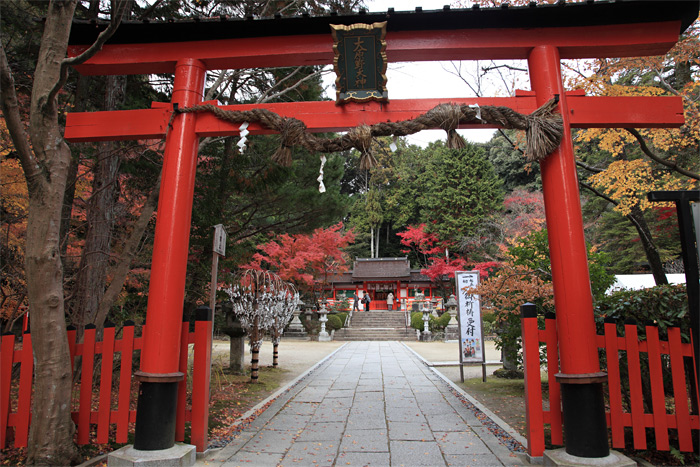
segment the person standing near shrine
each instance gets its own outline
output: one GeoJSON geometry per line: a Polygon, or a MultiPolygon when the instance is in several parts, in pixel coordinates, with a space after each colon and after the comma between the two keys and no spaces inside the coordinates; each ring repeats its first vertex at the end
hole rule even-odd
{"type": "Polygon", "coordinates": [[[358,311],[359,311],[359,299],[357,291],[353,294],[353,312],[358,311]]]}
{"type": "Polygon", "coordinates": [[[387,307],[388,311],[392,311],[393,309],[394,296],[392,292],[389,292],[387,296],[387,307]]]}
{"type": "Polygon", "coordinates": [[[365,311],[368,312],[370,311],[370,305],[371,299],[368,292],[365,292],[364,297],[363,295],[362,302],[364,303],[365,307],[365,311]]]}

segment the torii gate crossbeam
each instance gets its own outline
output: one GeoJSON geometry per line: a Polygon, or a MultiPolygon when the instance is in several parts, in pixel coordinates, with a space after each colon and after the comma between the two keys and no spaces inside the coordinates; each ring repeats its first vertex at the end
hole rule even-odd
{"type": "MultiPolygon", "coordinates": [[[[186,107],[201,103],[207,69],[329,64],[332,60],[329,24],[348,24],[387,21],[387,55],[390,61],[398,61],[527,58],[536,108],[557,94],[566,132],[562,145],[541,164],[558,327],[567,454],[584,457],[604,457],[609,453],[602,395],[602,381],[595,344],[592,305],[576,171],[570,132],[571,126],[679,126],[682,122],[680,98],[627,98],[616,103],[566,93],[561,79],[560,59],[635,56],[666,53],[676,42],[679,34],[698,16],[698,2],[668,1],[617,1],[484,10],[445,10],[434,12],[363,14],[346,16],[282,18],[233,21],[213,21],[166,24],[123,25],[118,35],[90,60],[76,68],[84,74],[176,73],[172,102],[186,107]],[[577,423],[582,416],[588,423],[577,423]]],[[[179,323],[183,302],[198,136],[236,134],[236,129],[207,115],[177,115],[167,139],[155,237],[144,346],[141,362],[141,379],[135,449],[164,450],[174,445],[174,425],[169,427],[165,414],[174,413],[179,351],[179,323]],[[155,405],[142,411],[142,401],[155,405]]],[[[74,141],[163,136],[171,105],[134,113],[145,128],[136,131],[119,116],[113,132],[104,128],[110,116],[127,115],[114,112],[91,114],[98,125],[87,124],[84,115],[69,116],[66,137],[74,141]]],[[[325,120],[333,113],[339,115],[329,128],[347,128],[354,121],[365,122],[386,117],[401,104],[348,104],[331,112],[328,103],[295,103],[296,109],[284,109],[294,117],[298,111],[321,112],[325,120]]],[[[79,54],[100,30],[92,25],[75,25],[69,55],[79,54]]],[[[532,95],[511,98],[508,105],[526,101],[525,108],[533,108],[532,95]]],[[[405,101],[403,111],[410,113],[421,107],[420,101],[405,101]]],[[[200,450],[206,448],[206,439],[194,440],[200,450]]]]}

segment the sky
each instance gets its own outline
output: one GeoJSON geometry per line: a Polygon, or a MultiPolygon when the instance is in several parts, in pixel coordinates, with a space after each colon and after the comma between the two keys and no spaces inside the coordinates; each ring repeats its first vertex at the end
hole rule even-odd
{"type": "MultiPolygon", "coordinates": [[[[454,74],[455,66],[460,66],[460,62],[404,62],[402,63],[389,63],[387,73],[387,85],[389,100],[396,99],[439,98],[453,98],[476,97],[467,84],[459,77],[454,74]]],[[[369,12],[384,12],[392,7],[397,11],[412,11],[419,5],[425,10],[441,10],[445,4],[450,4],[450,0],[366,0],[369,12]]],[[[409,143],[425,147],[429,142],[441,139],[446,139],[446,133],[442,130],[431,130],[418,133],[408,137],[409,143]]],[[[466,140],[474,142],[486,142],[491,138],[495,130],[491,129],[483,130],[460,130],[458,131],[466,140]]],[[[335,98],[334,84],[335,74],[331,73],[324,76],[324,84],[327,88],[327,93],[330,97],[335,98]]],[[[462,62],[461,67],[472,69],[476,66],[476,62],[462,62]]],[[[491,94],[484,94],[485,97],[497,95],[495,89],[491,94]]],[[[465,78],[470,79],[468,75],[462,74],[465,78]]]]}

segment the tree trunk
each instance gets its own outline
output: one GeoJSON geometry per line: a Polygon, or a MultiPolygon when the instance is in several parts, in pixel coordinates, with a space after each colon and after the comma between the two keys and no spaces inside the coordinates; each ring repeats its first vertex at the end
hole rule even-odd
{"type": "Polygon", "coordinates": [[[124,242],[124,246],[118,262],[111,271],[112,280],[104,294],[103,299],[100,301],[95,322],[103,324],[109,311],[121,292],[125,281],[128,274],[144,233],[157,207],[161,176],[159,175],[155,185],[145,203],[139,216],[129,236],[124,242]]]}
{"type": "Polygon", "coordinates": [[[245,344],[245,336],[240,337],[230,337],[229,367],[230,371],[237,374],[244,374],[245,344]]]}
{"type": "Polygon", "coordinates": [[[655,281],[656,285],[663,285],[668,284],[668,282],[658,250],[654,242],[649,228],[642,212],[638,206],[634,206],[631,211],[627,216],[629,220],[633,223],[639,235],[641,243],[647,258],[653,276],[655,281]]]}
{"type": "MultiPolygon", "coordinates": [[[[40,198],[31,195],[27,229],[26,254],[26,268],[29,302],[32,318],[31,330],[35,364],[35,380],[32,409],[33,414],[29,439],[28,463],[38,465],[68,465],[78,460],[77,450],[73,442],[74,426],[70,414],[70,406],[72,383],[70,357],[65,326],[63,292],[63,270],[59,252],[59,230],[63,185],[54,182],[40,198]]],[[[67,147],[63,150],[69,156],[70,152],[67,147]]]]}
{"type": "Polygon", "coordinates": [[[376,235],[376,241],[375,258],[379,258],[379,252],[380,236],[381,224],[378,224],[376,235]]]}
{"type": "MultiPolygon", "coordinates": [[[[73,321],[80,333],[86,324],[95,324],[100,330],[104,323],[104,317],[101,322],[96,321],[99,305],[104,295],[111,250],[115,208],[118,200],[119,192],[117,179],[120,163],[120,157],[117,143],[111,141],[99,143],[92,187],[92,194],[88,202],[86,218],[87,224],[86,237],[75,286],[71,315],[73,321]]],[[[105,110],[115,110],[123,102],[126,84],[126,76],[109,76],[106,81],[105,100],[105,110]]]]}
{"type": "Polygon", "coordinates": [[[29,133],[34,152],[36,166],[28,171],[24,165],[29,191],[29,209],[26,244],[26,273],[29,304],[32,315],[32,333],[35,367],[35,382],[32,406],[33,415],[29,437],[28,464],[68,465],[78,460],[78,453],[73,441],[74,425],[71,419],[71,365],[66,334],[63,289],[63,267],[60,254],[60,236],[62,205],[71,157],[71,153],[59,129],[57,103],[51,92],[59,80],[61,64],[66,52],[71,22],[77,1],[50,2],[35,73],[31,103],[29,133]]]}
{"type": "Polygon", "coordinates": [[[374,229],[375,228],[371,227],[371,245],[370,257],[373,258],[375,257],[374,240],[375,236],[374,233],[374,229]]]}

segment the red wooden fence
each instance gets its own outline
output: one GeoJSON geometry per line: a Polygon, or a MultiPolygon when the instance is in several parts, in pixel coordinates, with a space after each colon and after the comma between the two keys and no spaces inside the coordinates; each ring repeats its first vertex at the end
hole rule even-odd
{"type": "MultiPolygon", "coordinates": [[[[127,443],[129,430],[133,428],[136,417],[136,396],[132,382],[133,353],[141,350],[143,343],[142,337],[136,337],[134,322],[128,321],[122,329],[121,338],[116,338],[114,324],[106,323],[101,341],[96,341],[96,328],[92,325],[86,326],[83,343],[76,343],[76,330],[69,327],[67,332],[72,366],[80,356],[81,379],[74,389],[72,417],[77,426],[76,443],[82,445],[90,443],[91,431],[94,431],[94,442],[101,444],[110,442],[127,443]],[[94,368],[97,354],[101,355],[99,379],[93,388],[94,368]],[[116,361],[119,365],[118,373],[114,371],[116,361]]],[[[16,342],[15,336],[10,333],[2,335],[0,350],[0,447],[27,447],[31,413],[31,404],[33,376],[33,360],[31,335],[28,331],[23,336],[21,344],[16,342]],[[19,363],[19,379],[12,381],[13,367],[19,363]]],[[[199,453],[207,448],[207,425],[209,394],[208,379],[196,375],[210,368],[197,368],[197,363],[205,360],[211,350],[212,322],[198,317],[193,333],[189,331],[189,322],[183,322],[181,348],[186,349],[193,343],[194,376],[191,386],[191,405],[187,402],[188,351],[181,352],[180,371],[186,375],[179,387],[176,427],[176,441],[185,441],[185,423],[191,422],[190,443],[195,445],[199,453]]]]}
{"type": "MultiPolygon", "coordinates": [[[[609,409],[605,414],[611,435],[612,447],[616,449],[632,448],[638,450],[647,449],[647,439],[646,428],[653,428],[656,450],[670,451],[669,429],[677,431],[678,449],[683,452],[693,452],[693,429],[696,437],[700,427],[700,416],[696,413],[691,414],[689,399],[700,401],[696,387],[693,391],[686,377],[686,368],[696,369],[692,343],[682,343],[680,328],[668,328],[668,341],[659,341],[658,326],[645,326],[646,340],[639,340],[636,322],[625,322],[623,337],[617,336],[616,322],[605,320],[604,335],[596,335],[597,346],[604,351],[607,364],[609,409]],[[648,381],[651,388],[651,413],[645,412],[642,390],[642,371],[640,354],[647,354],[649,376],[648,381]],[[674,413],[667,413],[664,387],[664,369],[669,367],[673,390],[674,413]],[[623,394],[622,379],[624,375],[620,373],[620,352],[626,352],[629,394],[623,394]],[[625,427],[632,427],[632,446],[625,446],[625,427]],[[684,366],[684,358],[694,359],[692,365],[684,366]],[[623,398],[629,401],[629,411],[623,405],[623,398]]],[[[550,441],[552,445],[563,445],[563,437],[560,386],[554,375],[559,372],[556,323],[553,315],[548,315],[545,320],[545,329],[539,329],[537,318],[522,318],[523,355],[525,370],[526,412],[528,447],[528,454],[533,457],[543,457],[545,445],[545,423],[550,425],[550,441]],[[542,396],[540,344],[546,345],[549,398],[546,402],[542,396]]]]}

